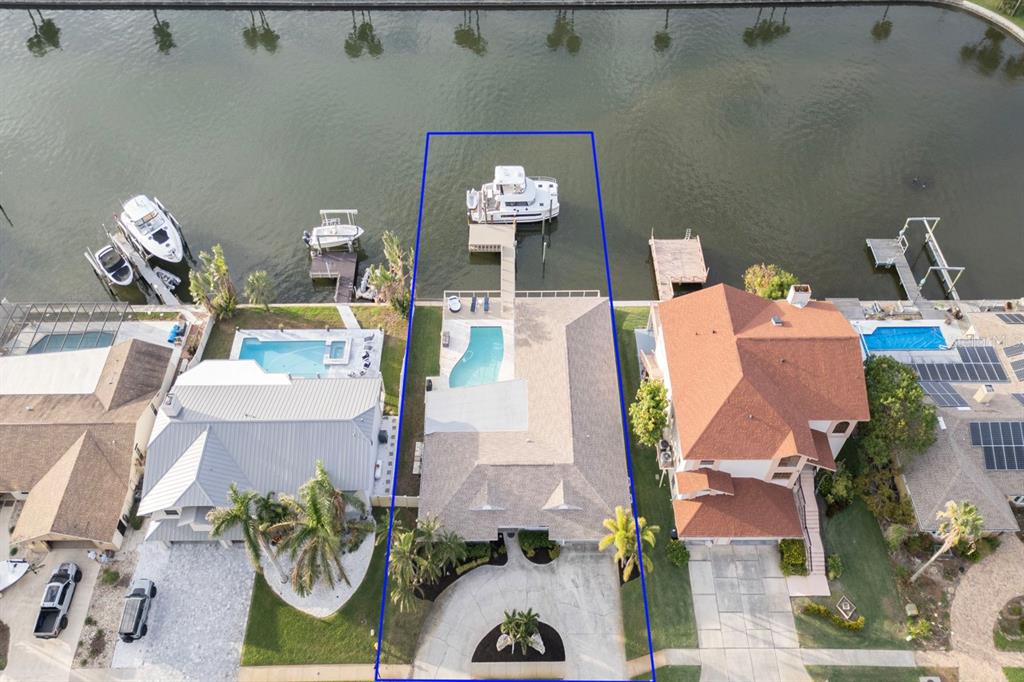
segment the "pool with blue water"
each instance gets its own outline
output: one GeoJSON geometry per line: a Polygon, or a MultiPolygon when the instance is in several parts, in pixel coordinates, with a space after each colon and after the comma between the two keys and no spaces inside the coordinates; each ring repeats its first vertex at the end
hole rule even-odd
{"type": "Polygon", "coordinates": [[[867,351],[890,350],[939,350],[947,347],[946,341],[939,327],[935,326],[878,326],[873,332],[861,335],[867,351]]]}
{"type": "Polygon", "coordinates": [[[449,386],[454,388],[492,383],[497,381],[504,355],[503,329],[498,326],[473,326],[470,330],[470,342],[466,350],[449,375],[449,386]]]}
{"type": "Polygon", "coordinates": [[[324,357],[326,350],[326,343],[322,340],[265,341],[254,338],[245,338],[242,343],[237,359],[254,359],[265,371],[272,373],[285,373],[295,376],[313,377],[319,375],[326,375],[327,369],[324,363],[324,357]]]}

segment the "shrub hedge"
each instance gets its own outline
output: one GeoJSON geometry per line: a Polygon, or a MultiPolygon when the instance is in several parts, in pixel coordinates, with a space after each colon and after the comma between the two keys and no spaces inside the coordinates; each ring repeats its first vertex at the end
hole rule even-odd
{"type": "Polygon", "coordinates": [[[839,614],[832,611],[826,606],[816,602],[809,602],[803,606],[802,610],[805,614],[817,616],[831,621],[835,625],[840,628],[855,631],[863,630],[866,621],[863,615],[855,619],[849,621],[845,619],[839,614]]]}
{"type": "Polygon", "coordinates": [[[780,558],[780,566],[783,574],[787,576],[798,575],[805,576],[809,574],[806,561],[805,545],[803,539],[784,539],[779,542],[780,558]]]}

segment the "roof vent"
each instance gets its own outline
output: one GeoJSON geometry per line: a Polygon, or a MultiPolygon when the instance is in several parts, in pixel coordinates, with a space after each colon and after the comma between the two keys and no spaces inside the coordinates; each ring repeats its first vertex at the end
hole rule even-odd
{"type": "Polygon", "coordinates": [[[161,410],[169,417],[177,417],[180,413],[182,409],[182,405],[177,396],[172,393],[168,393],[161,406],[161,410]]]}
{"type": "Polygon", "coordinates": [[[783,322],[781,317],[777,315],[771,317],[771,322],[773,326],[779,327],[783,326],[783,322]]]}
{"type": "Polygon", "coordinates": [[[787,302],[797,308],[803,308],[811,301],[811,289],[809,285],[803,284],[796,284],[791,286],[786,298],[787,302]]]}

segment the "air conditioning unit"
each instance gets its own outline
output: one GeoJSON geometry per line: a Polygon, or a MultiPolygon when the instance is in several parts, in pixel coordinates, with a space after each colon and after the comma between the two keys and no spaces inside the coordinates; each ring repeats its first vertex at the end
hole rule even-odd
{"type": "Polygon", "coordinates": [[[995,394],[995,390],[992,384],[983,384],[974,395],[974,400],[980,404],[986,404],[990,402],[995,394]]]}

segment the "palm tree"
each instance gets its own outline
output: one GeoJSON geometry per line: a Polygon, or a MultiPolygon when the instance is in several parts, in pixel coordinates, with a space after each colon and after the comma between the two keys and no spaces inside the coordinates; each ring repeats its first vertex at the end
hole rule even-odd
{"type": "Polygon", "coordinates": [[[26,46],[33,55],[41,57],[48,53],[52,49],[60,49],[60,28],[50,19],[44,18],[40,10],[35,10],[38,15],[39,23],[36,22],[36,17],[29,8],[28,12],[33,25],[34,33],[26,42],[26,46]]]}
{"type": "Polygon", "coordinates": [[[155,23],[152,30],[159,53],[166,54],[176,46],[173,39],[173,36],[170,30],[168,21],[161,21],[155,8],[154,7],[153,12],[155,23]]]}
{"type": "Polygon", "coordinates": [[[891,20],[887,20],[887,15],[890,8],[888,4],[881,19],[874,24],[871,30],[871,34],[876,42],[887,39],[891,34],[893,25],[891,20]]]}
{"type": "Polygon", "coordinates": [[[259,45],[259,29],[256,25],[254,10],[250,9],[250,25],[243,29],[242,33],[244,44],[250,49],[255,51],[259,45]]]}
{"type": "Polygon", "coordinates": [[[414,253],[403,249],[396,235],[387,229],[382,235],[383,250],[387,263],[369,267],[369,283],[377,290],[377,302],[390,304],[393,309],[404,317],[408,315],[410,296],[410,287],[408,283],[408,277],[414,261],[414,253]]]}
{"type": "Polygon", "coordinates": [[[262,270],[252,272],[248,275],[244,289],[244,293],[250,304],[257,305],[261,305],[266,312],[270,310],[269,302],[274,296],[273,289],[268,277],[267,271],[262,270]]]}
{"type": "Polygon", "coordinates": [[[664,25],[663,29],[655,34],[654,41],[654,48],[656,52],[662,52],[669,48],[671,43],[671,36],[668,31],[669,9],[666,7],[664,25]]]}
{"type": "Polygon", "coordinates": [[[582,44],[582,38],[575,33],[574,24],[574,9],[570,9],[569,32],[566,41],[566,48],[568,53],[574,55],[578,53],[582,44]]]}
{"type": "Polygon", "coordinates": [[[479,10],[464,10],[462,23],[457,26],[455,30],[454,39],[455,44],[461,47],[468,49],[478,56],[485,55],[487,48],[487,41],[481,36],[480,27],[479,10]],[[476,22],[474,27],[473,21],[474,13],[476,22]]]}
{"type": "MultiPolygon", "coordinates": [[[[614,545],[616,549],[614,557],[618,564],[622,569],[622,581],[628,581],[638,566],[637,527],[634,517],[621,506],[616,506],[615,511],[615,517],[604,520],[603,525],[610,532],[599,542],[599,550],[603,551],[610,546],[614,545]]],[[[655,525],[648,526],[645,517],[640,517],[638,521],[640,531],[639,535],[643,543],[649,548],[654,548],[656,540],[656,535],[661,529],[655,525]]],[[[643,553],[643,566],[645,571],[649,572],[654,568],[647,552],[643,553]]]]}
{"type": "Polygon", "coordinates": [[[359,58],[363,52],[364,46],[360,40],[358,34],[358,27],[356,22],[355,11],[351,9],[352,23],[352,30],[345,39],[344,48],[347,55],[351,58],[359,58]]]}
{"type": "Polygon", "coordinates": [[[971,553],[975,550],[977,541],[983,532],[984,520],[974,505],[966,501],[958,503],[951,500],[946,503],[944,510],[937,513],[936,517],[941,521],[938,530],[939,534],[943,539],[943,543],[930,559],[916,571],[909,581],[915,582],[918,577],[942,554],[963,542],[967,544],[971,553]]]}
{"type": "Polygon", "coordinates": [[[500,627],[500,632],[510,638],[512,646],[512,653],[515,653],[516,643],[520,646],[521,653],[525,656],[533,638],[539,631],[539,615],[529,607],[526,611],[519,611],[515,609],[511,611],[504,611],[504,619],[500,627]]]}
{"type": "Polygon", "coordinates": [[[1007,35],[995,27],[988,27],[985,32],[982,39],[973,44],[964,45],[960,50],[961,60],[966,61],[976,61],[979,69],[984,75],[990,75],[995,72],[1003,61],[1004,55],[1002,44],[1007,35]]]}
{"type": "Polygon", "coordinates": [[[260,18],[260,26],[257,30],[257,40],[259,44],[263,46],[268,53],[272,53],[276,52],[280,38],[280,35],[271,28],[263,10],[258,11],[260,18]]]}
{"type": "Polygon", "coordinates": [[[229,486],[228,497],[231,506],[214,508],[207,513],[207,519],[211,525],[210,536],[216,538],[235,528],[239,528],[251,562],[257,573],[264,573],[260,559],[264,553],[269,557],[283,583],[284,573],[269,545],[269,517],[261,515],[261,509],[268,510],[267,501],[253,491],[238,492],[237,485],[233,483],[229,486]]]}
{"type": "Polygon", "coordinates": [[[416,551],[415,540],[412,531],[404,530],[396,523],[392,535],[392,545],[390,553],[388,569],[391,591],[391,600],[398,608],[401,613],[411,610],[417,605],[416,593],[419,588],[419,581],[418,568],[420,561],[416,551]]]}

